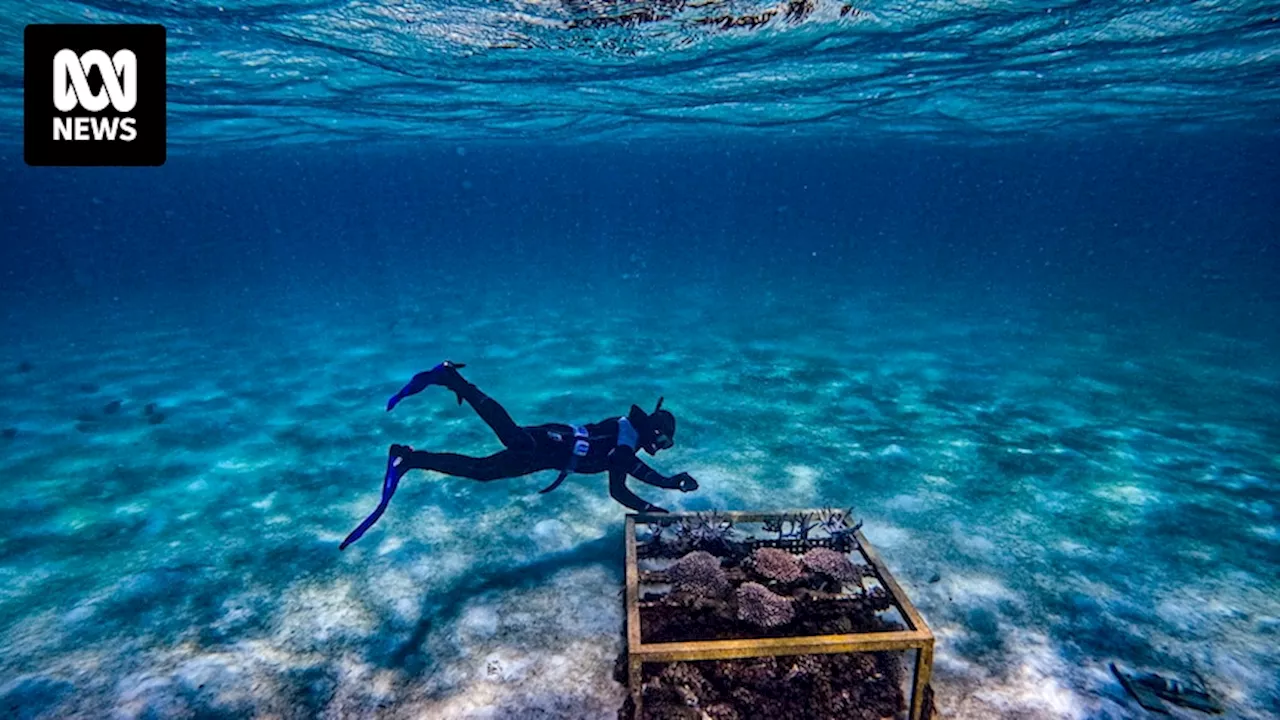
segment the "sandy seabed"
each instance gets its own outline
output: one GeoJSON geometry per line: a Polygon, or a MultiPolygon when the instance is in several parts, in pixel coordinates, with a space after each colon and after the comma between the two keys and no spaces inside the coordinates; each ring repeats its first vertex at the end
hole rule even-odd
{"type": "Polygon", "coordinates": [[[483,455],[499,448],[484,424],[444,391],[430,390],[385,414],[384,399],[412,374],[446,357],[468,362],[467,375],[524,422],[595,421],[663,396],[681,421],[677,447],[652,461],[662,471],[691,471],[703,488],[688,496],[635,484],[645,499],[682,510],[850,506],[938,635],[934,686],[947,718],[1139,718],[1106,663],[1203,676],[1238,719],[1280,714],[1280,483],[1280,369],[1261,348],[1214,335],[1169,339],[1084,318],[1068,326],[1030,313],[983,322],[938,316],[919,306],[850,302],[818,310],[712,314],[673,307],[660,326],[620,315],[600,333],[578,333],[570,311],[494,312],[480,305],[437,312],[401,308],[394,322],[299,313],[223,325],[120,316],[85,326],[81,334],[25,332],[0,355],[0,475],[6,479],[0,513],[0,713],[22,718],[351,717],[422,718],[606,718],[624,698],[611,673],[621,645],[622,508],[608,498],[603,477],[575,477],[547,496],[543,476],[486,484],[411,474],[380,524],[346,553],[336,544],[374,506],[389,442],[483,455]]]}

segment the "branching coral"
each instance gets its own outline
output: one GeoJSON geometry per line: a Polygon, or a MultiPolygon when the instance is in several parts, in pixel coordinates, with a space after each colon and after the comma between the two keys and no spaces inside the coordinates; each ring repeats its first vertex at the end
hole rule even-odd
{"type": "Polygon", "coordinates": [[[751,567],[760,575],[772,581],[789,582],[796,580],[801,576],[801,568],[794,555],[788,552],[777,548],[764,547],[755,549],[751,556],[751,567]]]}
{"type": "Polygon", "coordinates": [[[728,589],[729,583],[718,559],[706,551],[695,551],[685,555],[668,569],[668,574],[676,590],[704,596],[719,595],[728,589]]]}
{"type": "Polygon", "coordinates": [[[736,594],[738,618],[761,627],[774,627],[788,623],[794,618],[794,608],[789,600],[773,593],[758,583],[748,582],[739,587],[736,594]]]}
{"type": "Polygon", "coordinates": [[[784,516],[767,516],[762,519],[763,529],[767,532],[778,532],[778,539],[782,539],[784,535],[783,525],[784,523],[784,516]]]}
{"type": "Polygon", "coordinates": [[[700,513],[692,517],[682,517],[673,522],[663,524],[671,524],[670,530],[661,536],[663,542],[668,544],[668,552],[678,554],[695,550],[708,550],[722,554],[734,541],[733,521],[724,516],[713,512],[706,514],[700,513]]]}
{"type": "Polygon", "coordinates": [[[693,536],[696,541],[705,544],[722,543],[731,539],[734,533],[732,520],[715,512],[706,514],[698,513],[695,518],[693,536]]]}
{"type": "Polygon", "coordinates": [[[852,523],[853,510],[835,510],[827,508],[820,513],[819,526],[834,538],[850,535],[862,527],[862,522],[852,523]]]}
{"type": "Polygon", "coordinates": [[[802,564],[809,570],[841,583],[848,583],[860,579],[861,574],[845,554],[825,548],[814,548],[805,553],[802,557],[802,564]]]}

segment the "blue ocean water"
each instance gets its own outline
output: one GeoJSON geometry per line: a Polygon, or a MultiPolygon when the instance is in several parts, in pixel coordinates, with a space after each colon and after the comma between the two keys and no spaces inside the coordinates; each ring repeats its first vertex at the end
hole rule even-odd
{"type": "Polygon", "coordinates": [[[938,636],[934,689],[946,718],[1143,718],[1111,674],[1108,662],[1204,680],[1235,719],[1280,717],[1280,80],[1280,4],[1261,2],[819,2],[736,25],[723,19],[768,15],[771,3],[456,2],[102,2],[0,3],[0,478],[0,715],[28,718],[348,717],[463,718],[613,718],[625,692],[611,677],[621,641],[622,516],[600,476],[573,476],[556,493],[538,495],[554,472],[489,484],[410,473],[381,523],[343,554],[336,545],[375,505],[389,443],[481,455],[500,447],[475,414],[435,388],[385,413],[385,399],[415,373],[447,357],[468,363],[466,376],[527,423],[597,421],[663,397],[680,422],[675,447],[651,460],[661,472],[690,471],[702,486],[690,495],[634,484],[640,496],[674,510],[851,507],[938,636]],[[22,27],[29,22],[162,22],[168,30],[169,160],[163,168],[27,168],[22,161],[22,27]]]}

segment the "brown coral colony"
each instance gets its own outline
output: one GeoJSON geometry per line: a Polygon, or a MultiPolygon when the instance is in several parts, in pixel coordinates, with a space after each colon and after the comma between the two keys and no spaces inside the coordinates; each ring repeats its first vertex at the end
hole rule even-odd
{"type": "Polygon", "coordinates": [[[790,600],[775,594],[759,583],[749,582],[738,588],[736,595],[738,618],[760,627],[776,627],[790,622],[795,614],[790,600]]]}
{"type": "Polygon", "coordinates": [[[784,583],[792,582],[799,579],[802,574],[801,567],[793,554],[776,548],[764,547],[755,550],[751,556],[751,568],[766,580],[784,583]]]}
{"type": "Polygon", "coordinates": [[[824,576],[840,583],[847,583],[860,579],[861,574],[855,567],[847,555],[825,548],[814,548],[805,553],[801,559],[805,568],[811,572],[824,576]]]}
{"type": "Polygon", "coordinates": [[[717,558],[706,551],[695,551],[687,554],[674,563],[668,571],[673,587],[677,591],[706,596],[720,595],[728,589],[729,581],[717,558]]]}

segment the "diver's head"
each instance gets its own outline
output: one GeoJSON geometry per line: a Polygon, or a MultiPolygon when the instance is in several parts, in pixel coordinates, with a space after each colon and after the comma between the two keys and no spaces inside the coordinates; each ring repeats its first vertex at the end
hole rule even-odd
{"type": "Polygon", "coordinates": [[[662,409],[663,398],[660,398],[653,412],[646,414],[633,404],[630,416],[633,424],[639,432],[641,448],[652,455],[661,450],[668,449],[673,446],[676,426],[675,416],[669,411],[662,409]]]}

